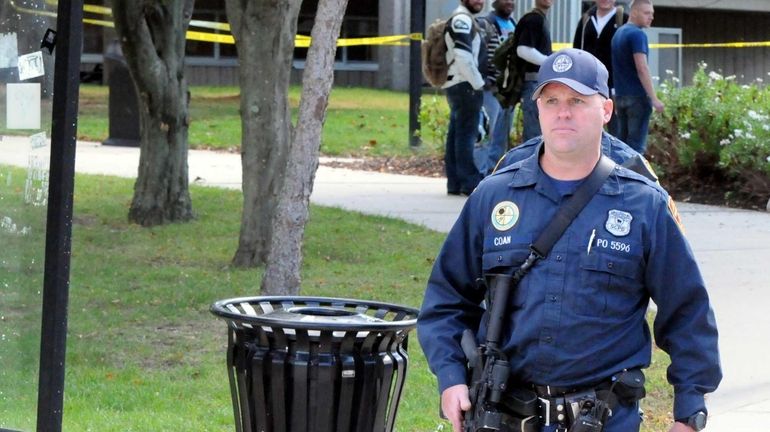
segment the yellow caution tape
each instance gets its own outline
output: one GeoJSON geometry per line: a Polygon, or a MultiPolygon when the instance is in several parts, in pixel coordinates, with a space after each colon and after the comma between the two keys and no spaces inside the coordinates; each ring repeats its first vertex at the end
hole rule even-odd
{"type": "Polygon", "coordinates": [[[44,10],[34,9],[22,7],[15,4],[14,0],[9,0],[9,4],[16,10],[22,12],[38,15],[53,17],[57,17],[57,13],[44,10]]]}
{"type": "MultiPolygon", "coordinates": [[[[186,34],[188,40],[227,44],[234,44],[234,37],[229,33],[231,29],[228,23],[199,20],[190,20],[190,26],[192,27],[223,31],[228,33],[215,33],[189,30],[186,34]]],[[[358,46],[374,46],[378,45],[391,46],[409,46],[411,41],[423,41],[423,33],[413,33],[401,35],[338,39],[337,46],[341,47],[358,46]]],[[[745,48],[770,47],[770,41],[752,42],[699,43],[679,44],[649,44],[650,49],[695,48],[745,48]]],[[[17,11],[39,15],[55,17],[56,13],[51,11],[27,8],[16,5],[15,0],[9,0],[9,4],[17,11]]],[[[96,5],[84,4],[84,11],[95,14],[111,16],[113,11],[107,7],[96,5]]],[[[310,46],[311,37],[303,35],[295,35],[295,48],[306,48],[310,46]]],[[[86,18],[82,21],[87,24],[109,27],[114,27],[112,21],[86,18]]],[[[571,47],[572,44],[565,42],[552,43],[552,49],[556,51],[571,47]]],[[[58,0],[46,0],[47,4],[56,5],[58,0]]]]}
{"type": "Polygon", "coordinates": [[[232,35],[228,34],[219,34],[202,32],[192,31],[187,31],[186,36],[188,40],[200,41],[216,43],[229,44],[235,44],[234,39],[232,35]]]}
{"type": "Polygon", "coordinates": [[[760,42],[736,42],[714,43],[700,43],[678,44],[650,44],[650,48],[664,49],[675,48],[745,48],[766,47],[770,47],[770,41],[762,41],[760,42]]]}
{"type": "Polygon", "coordinates": [[[83,7],[84,12],[94,13],[95,14],[108,15],[112,15],[112,12],[110,8],[102,6],[85,4],[83,7]]]}
{"type": "Polygon", "coordinates": [[[207,21],[197,20],[191,20],[189,24],[192,27],[206,28],[216,30],[220,30],[230,32],[231,28],[228,23],[223,23],[207,21]]]}
{"type": "Polygon", "coordinates": [[[87,24],[96,25],[106,27],[110,27],[114,28],[114,23],[111,21],[99,20],[93,19],[85,18],[84,17],[83,22],[87,24]]]}

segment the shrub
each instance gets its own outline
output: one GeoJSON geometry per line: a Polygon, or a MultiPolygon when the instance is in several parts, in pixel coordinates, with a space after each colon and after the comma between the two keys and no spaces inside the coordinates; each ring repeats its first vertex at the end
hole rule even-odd
{"type": "Polygon", "coordinates": [[[439,154],[443,155],[445,141],[448,129],[449,119],[449,108],[445,98],[440,96],[438,91],[431,95],[422,95],[419,115],[420,129],[415,133],[422,138],[423,144],[433,153],[439,154]]]}
{"type": "Polygon", "coordinates": [[[759,80],[750,85],[742,85],[736,82],[734,76],[725,77],[713,71],[707,72],[705,63],[701,63],[693,78],[693,85],[686,87],[678,87],[676,80],[670,78],[661,84],[660,96],[666,107],[664,113],[653,116],[651,124],[649,155],[665,182],[677,182],[693,185],[707,184],[714,187],[722,187],[726,197],[737,194],[763,207],[770,194],[770,90],[759,80]]]}

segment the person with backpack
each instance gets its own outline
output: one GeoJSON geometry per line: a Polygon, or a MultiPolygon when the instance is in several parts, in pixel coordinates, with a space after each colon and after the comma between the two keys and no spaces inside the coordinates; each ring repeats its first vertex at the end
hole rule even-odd
{"type": "Polygon", "coordinates": [[[513,116],[513,107],[502,107],[496,97],[497,89],[496,83],[500,73],[493,61],[495,50],[514,32],[516,23],[512,16],[515,5],[514,0],[493,0],[492,5],[493,10],[486,15],[477,18],[477,22],[484,32],[487,51],[487,61],[488,65],[485,78],[484,95],[484,109],[489,119],[489,134],[484,145],[477,147],[477,165],[482,174],[487,175],[491,173],[497,162],[509,146],[509,138],[513,116]]]}
{"type": "Polygon", "coordinates": [[[542,134],[538,118],[538,108],[535,102],[531,97],[537,85],[537,74],[546,57],[552,53],[552,43],[546,14],[555,0],[535,0],[535,7],[521,18],[514,32],[514,43],[516,47],[516,52],[523,67],[524,74],[521,95],[521,105],[523,116],[523,142],[542,134]]]}
{"type": "MultiPolygon", "coordinates": [[[[616,6],[616,0],[595,0],[594,5],[583,14],[576,28],[572,47],[584,50],[593,54],[605,65],[609,72],[608,82],[612,96],[614,100],[614,86],[612,64],[611,42],[616,30],[628,21],[628,15],[622,6],[616,6]]],[[[613,115],[607,126],[608,131],[613,135],[617,135],[617,116],[613,115]]]]}
{"type": "Polygon", "coordinates": [[[484,5],[484,0],[461,0],[459,5],[447,22],[444,38],[446,45],[446,62],[448,66],[446,81],[442,86],[446,93],[450,111],[450,116],[445,149],[445,171],[447,178],[447,194],[469,196],[483,177],[474,163],[473,152],[477,140],[479,119],[483,103],[483,87],[485,82],[480,69],[486,62],[485,43],[472,15],[480,12],[484,5]]]}

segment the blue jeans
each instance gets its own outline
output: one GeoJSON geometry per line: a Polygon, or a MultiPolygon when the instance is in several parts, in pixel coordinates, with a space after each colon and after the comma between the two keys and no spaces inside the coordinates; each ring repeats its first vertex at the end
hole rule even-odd
{"type": "Polygon", "coordinates": [[[445,170],[447,178],[447,192],[452,193],[459,193],[470,194],[483,177],[474,163],[474,147],[478,133],[479,116],[483,101],[483,92],[479,90],[474,90],[468,82],[463,82],[445,89],[450,110],[450,116],[445,149],[445,170]]]}
{"type": "Polygon", "coordinates": [[[490,133],[486,140],[479,146],[474,149],[474,158],[478,169],[484,175],[490,174],[503,154],[507,151],[512,123],[513,112],[513,108],[503,109],[491,91],[484,91],[484,108],[489,118],[489,125],[490,133]]]}
{"type": "Polygon", "coordinates": [[[537,81],[525,81],[523,84],[521,105],[523,116],[523,125],[522,142],[525,142],[542,134],[539,122],[538,109],[536,103],[531,98],[538,84],[537,81]]]}
{"type": "Polygon", "coordinates": [[[647,96],[618,96],[616,99],[616,107],[615,111],[618,118],[618,124],[617,137],[641,154],[643,155],[645,151],[650,119],[652,111],[652,104],[650,100],[647,96]]]}
{"type": "MultiPolygon", "coordinates": [[[[613,414],[608,420],[602,432],[639,432],[641,421],[641,417],[639,413],[638,403],[629,406],[618,404],[613,410],[613,414]]],[[[552,425],[552,426],[542,428],[540,432],[552,432],[556,431],[556,426],[552,425]]]]}

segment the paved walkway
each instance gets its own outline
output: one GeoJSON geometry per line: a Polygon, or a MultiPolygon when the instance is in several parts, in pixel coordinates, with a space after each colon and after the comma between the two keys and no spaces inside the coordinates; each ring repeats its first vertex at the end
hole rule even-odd
{"type": "MultiPolygon", "coordinates": [[[[680,203],[679,208],[691,243],[709,288],[719,327],[722,358],[725,377],[719,390],[709,397],[710,420],[707,430],[714,432],[742,432],[766,430],[770,421],[770,292],[770,213],[728,209],[719,207],[680,203]]],[[[316,204],[339,207],[364,213],[396,217],[443,232],[448,231],[464,202],[464,198],[445,195],[444,179],[438,179],[348,170],[321,166],[318,170],[311,201],[316,204]]],[[[93,143],[79,143],[76,162],[77,172],[136,177],[139,151],[135,148],[108,147],[93,143]]],[[[190,180],[197,184],[239,189],[241,182],[240,156],[236,154],[191,150],[189,157],[190,180]]],[[[29,145],[25,139],[4,137],[0,144],[0,163],[26,166],[29,145]]]]}

